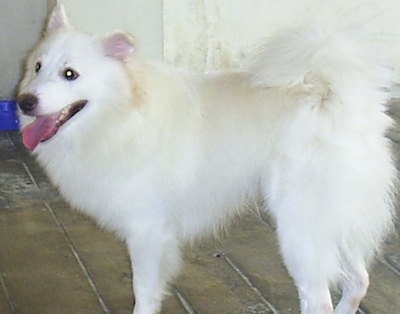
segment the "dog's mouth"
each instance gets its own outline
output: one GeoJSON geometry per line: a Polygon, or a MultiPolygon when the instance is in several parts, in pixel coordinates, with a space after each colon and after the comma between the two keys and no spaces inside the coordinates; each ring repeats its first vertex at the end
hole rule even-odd
{"type": "Polygon", "coordinates": [[[37,116],[35,120],[24,128],[22,134],[23,142],[26,148],[33,150],[41,143],[46,141],[50,139],[57,133],[59,129],[73,117],[84,108],[88,101],[86,100],[79,100],[65,107],[60,111],[49,115],[37,116]]]}

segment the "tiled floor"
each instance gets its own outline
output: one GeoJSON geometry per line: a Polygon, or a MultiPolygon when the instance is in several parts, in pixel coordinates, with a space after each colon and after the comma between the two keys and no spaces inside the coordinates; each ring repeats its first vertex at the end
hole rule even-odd
{"type": "MultiPolygon", "coordinates": [[[[131,276],[128,257],[124,245],[98,227],[88,218],[70,209],[60,198],[38,166],[21,145],[19,133],[0,132],[0,313],[42,314],[69,313],[131,313],[133,298],[131,290],[131,276]]],[[[170,295],[164,303],[163,313],[175,314],[188,313],[208,314],[259,313],[299,313],[295,289],[283,266],[278,253],[275,234],[266,217],[260,221],[255,215],[247,215],[232,227],[228,235],[217,241],[209,241],[187,250],[183,274],[175,284],[170,295]]],[[[363,301],[361,313],[400,313],[400,239],[395,236],[388,243],[384,256],[376,263],[371,275],[371,284],[367,298],[363,301]]],[[[394,141],[396,153],[400,157],[400,126],[389,134],[394,141]]],[[[400,122],[400,102],[394,102],[391,112],[400,122]]]]}

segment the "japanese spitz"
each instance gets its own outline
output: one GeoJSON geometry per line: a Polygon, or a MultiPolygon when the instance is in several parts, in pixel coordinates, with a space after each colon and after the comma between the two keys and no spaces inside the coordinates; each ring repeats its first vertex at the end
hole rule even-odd
{"type": "Polygon", "coordinates": [[[21,115],[31,117],[31,122],[25,125],[22,132],[23,142],[34,154],[59,190],[72,206],[94,217],[102,226],[114,231],[124,239],[130,253],[134,275],[135,314],[158,313],[169,282],[178,274],[181,262],[181,247],[186,243],[218,231],[243,210],[241,205],[249,199],[263,197],[269,212],[275,218],[283,260],[298,289],[302,313],[354,313],[366,293],[369,282],[367,268],[392,226],[394,215],[393,198],[396,174],[389,143],[384,134],[393,122],[385,113],[391,72],[372,49],[371,38],[354,27],[344,27],[333,24],[324,27],[306,26],[283,32],[272,38],[264,45],[258,57],[246,71],[224,72],[200,75],[141,60],[133,53],[135,47],[132,38],[124,32],[115,32],[99,38],[76,32],[71,26],[60,3],[51,14],[43,37],[29,57],[18,99],[21,115]],[[342,298],[334,311],[330,293],[333,286],[342,290],[342,298]]]}

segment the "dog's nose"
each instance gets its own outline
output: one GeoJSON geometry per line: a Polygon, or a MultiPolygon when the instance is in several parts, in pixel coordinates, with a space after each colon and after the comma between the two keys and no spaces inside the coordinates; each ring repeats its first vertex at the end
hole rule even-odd
{"type": "Polygon", "coordinates": [[[17,101],[19,106],[24,113],[28,114],[33,110],[35,109],[38,104],[39,100],[38,100],[37,96],[36,96],[32,94],[23,94],[19,96],[18,95],[17,101]]]}

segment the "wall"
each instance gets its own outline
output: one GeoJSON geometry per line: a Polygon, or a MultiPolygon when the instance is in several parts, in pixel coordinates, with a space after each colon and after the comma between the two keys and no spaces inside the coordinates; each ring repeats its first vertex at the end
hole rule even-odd
{"type": "Polygon", "coordinates": [[[347,18],[353,22],[374,16],[373,21],[369,22],[371,30],[397,34],[392,38],[398,42],[396,46],[384,47],[382,53],[387,53],[389,57],[400,61],[400,0],[359,0],[355,1],[343,0],[215,0],[193,0],[189,1],[173,0],[164,1],[164,57],[166,61],[200,71],[210,71],[218,69],[237,68],[244,64],[248,58],[252,56],[263,41],[270,35],[281,29],[312,21],[318,22],[319,14],[332,15],[332,12],[338,12],[339,22],[347,11],[355,12],[347,18]]]}
{"type": "MultiPolygon", "coordinates": [[[[111,2],[107,0],[63,0],[74,25],[83,30],[96,33],[119,29],[129,30],[137,39],[139,52],[143,57],[153,60],[162,60],[198,71],[208,71],[224,68],[236,68],[243,64],[267,36],[284,27],[315,18],[316,12],[338,10],[354,7],[355,15],[366,13],[373,14],[381,12],[385,13],[375,19],[372,28],[387,31],[400,30],[400,0],[357,0],[367,7],[363,10],[357,7],[357,1],[339,0],[187,0],[122,0],[111,2]]],[[[400,47],[383,50],[386,52],[391,51],[400,61],[400,47]]]]}
{"type": "Polygon", "coordinates": [[[47,0],[17,0],[0,0],[0,72],[0,99],[4,100],[13,98],[17,82],[18,82],[22,72],[24,60],[28,52],[39,38],[44,20],[47,13],[47,0]]]}
{"type": "MultiPolygon", "coordinates": [[[[147,59],[168,62],[198,71],[209,71],[217,69],[234,68],[240,67],[253,53],[264,38],[282,28],[300,21],[315,18],[317,9],[336,10],[341,7],[355,6],[354,1],[342,0],[171,0],[120,0],[116,1],[104,0],[61,0],[65,5],[72,24],[78,29],[92,33],[99,34],[118,29],[127,30],[137,38],[137,52],[147,59]]],[[[0,98],[10,98],[21,75],[22,64],[27,53],[39,36],[47,13],[55,4],[57,0],[0,0],[0,40],[0,98]]],[[[369,12],[386,12],[373,24],[377,30],[400,32],[400,0],[363,0],[359,2],[370,4],[369,12]]],[[[386,48],[383,52],[390,52],[400,61],[400,46],[386,48]]]]}
{"type": "Polygon", "coordinates": [[[116,1],[104,0],[64,0],[63,2],[68,13],[71,24],[78,29],[95,34],[100,34],[112,31],[117,29],[130,31],[137,40],[137,49],[140,54],[151,60],[163,60],[163,0],[120,0],[116,1]]]}
{"type": "Polygon", "coordinates": [[[183,2],[179,0],[165,1],[164,13],[165,29],[164,35],[165,59],[170,62],[199,70],[209,71],[224,68],[236,68],[245,60],[268,35],[281,28],[286,27],[299,18],[299,7],[303,5],[304,1],[286,0],[250,0],[245,2],[238,0],[197,0],[183,2]]]}

